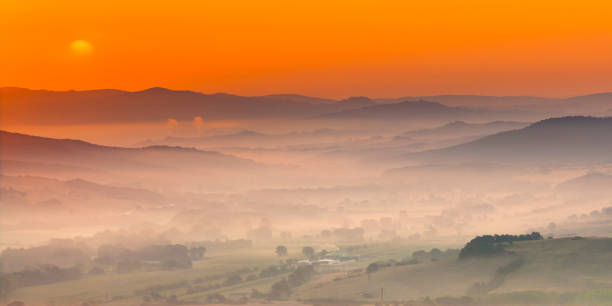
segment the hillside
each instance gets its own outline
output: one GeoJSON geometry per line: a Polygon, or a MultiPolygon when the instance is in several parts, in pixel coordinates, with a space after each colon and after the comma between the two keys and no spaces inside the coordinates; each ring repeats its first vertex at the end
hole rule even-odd
{"type": "Polygon", "coordinates": [[[353,277],[340,277],[336,280],[317,282],[303,288],[298,292],[301,299],[361,300],[378,300],[380,288],[384,288],[385,301],[403,301],[422,298],[428,296],[432,298],[472,296],[472,299],[490,299],[514,292],[570,292],[575,295],[567,295],[568,299],[578,300],[582,298],[581,291],[594,289],[593,285],[597,283],[597,288],[609,288],[612,284],[612,238],[564,238],[560,239],[516,242],[505,245],[504,252],[496,255],[459,260],[455,257],[435,260],[421,260],[416,263],[393,265],[381,268],[372,274],[369,282],[366,273],[353,277]]]}
{"type": "Polygon", "coordinates": [[[168,202],[164,195],[145,189],[128,187],[104,185],[81,179],[73,179],[65,181],[50,178],[29,176],[0,176],[0,187],[3,193],[0,205],[6,214],[10,211],[22,211],[32,215],[37,209],[54,208],[57,213],[57,208],[84,209],[92,209],[110,210],[113,206],[125,208],[140,206],[150,207],[164,204],[168,202]]]}
{"type": "Polygon", "coordinates": [[[492,135],[467,143],[447,148],[405,155],[406,160],[417,160],[425,162],[448,163],[479,162],[520,163],[599,163],[612,161],[612,118],[582,117],[563,117],[543,120],[522,129],[503,132],[492,135]]]}
{"type": "Polygon", "coordinates": [[[595,194],[599,194],[612,195],[612,175],[604,173],[594,172],[568,180],[556,186],[556,191],[560,193],[574,193],[583,197],[585,192],[588,193],[588,196],[592,196],[595,194]]]}
{"type": "Polygon", "coordinates": [[[227,169],[249,167],[256,166],[253,162],[233,156],[210,151],[203,151],[190,148],[162,146],[151,146],[139,148],[127,148],[104,146],[93,144],[79,140],[46,138],[15,133],[0,130],[0,160],[50,164],[57,164],[107,170],[137,170],[150,171],[164,169],[197,168],[223,168],[227,169]]]}
{"type": "Polygon", "coordinates": [[[498,132],[517,129],[525,127],[527,123],[507,121],[497,121],[486,123],[470,123],[463,121],[456,121],[434,128],[416,130],[405,132],[397,136],[399,138],[403,138],[407,137],[414,138],[444,138],[459,137],[483,135],[493,134],[498,132]]]}

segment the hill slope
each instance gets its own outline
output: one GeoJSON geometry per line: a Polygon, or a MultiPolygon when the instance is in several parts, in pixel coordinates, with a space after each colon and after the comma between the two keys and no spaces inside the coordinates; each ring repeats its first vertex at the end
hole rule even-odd
{"type": "Polygon", "coordinates": [[[565,238],[561,239],[515,242],[511,245],[505,245],[505,253],[495,256],[477,257],[467,260],[447,259],[435,261],[426,260],[416,264],[394,265],[382,268],[371,274],[371,279],[364,273],[356,277],[350,277],[302,288],[299,293],[302,299],[326,299],[351,300],[378,299],[380,288],[384,288],[385,299],[391,301],[417,299],[427,296],[434,298],[448,296],[461,297],[467,295],[482,297],[482,294],[492,295],[513,292],[537,291],[574,292],[599,288],[609,288],[612,284],[612,238],[565,238]],[[476,293],[474,287],[490,285],[484,292],[476,293]]]}
{"type": "Polygon", "coordinates": [[[103,146],[89,143],[79,140],[46,138],[15,133],[0,131],[0,160],[18,161],[51,164],[58,164],[110,170],[148,170],[192,168],[222,168],[227,169],[256,166],[254,162],[232,156],[210,151],[202,151],[191,148],[160,146],[152,146],[140,148],[127,148],[103,146]]]}
{"type": "Polygon", "coordinates": [[[469,136],[486,135],[525,127],[527,123],[504,121],[498,121],[486,123],[469,123],[462,121],[456,121],[434,128],[409,131],[397,136],[400,138],[406,137],[417,138],[439,138],[462,137],[469,136]]]}
{"type": "Polygon", "coordinates": [[[612,118],[580,117],[562,117],[540,121],[522,129],[503,132],[485,137],[471,142],[438,150],[428,151],[404,156],[408,159],[430,162],[447,163],[470,162],[529,163],[593,163],[608,162],[612,160],[612,118]]]}

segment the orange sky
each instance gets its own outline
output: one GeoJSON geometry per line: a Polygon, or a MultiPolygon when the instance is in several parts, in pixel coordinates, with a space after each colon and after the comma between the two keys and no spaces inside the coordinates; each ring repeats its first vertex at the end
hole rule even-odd
{"type": "Polygon", "coordinates": [[[297,93],[334,98],[354,95],[382,97],[454,93],[563,96],[612,90],[612,1],[462,0],[382,1],[286,1],[205,1],[140,1],[0,0],[0,85],[62,90],[77,89],[112,88],[138,90],[155,86],[211,92],[229,92],[244,95],[276,93],[297,93]],[[69,47],[74,40],[87,40],[93,48],[91,53],[79,54],[69,47]]]}

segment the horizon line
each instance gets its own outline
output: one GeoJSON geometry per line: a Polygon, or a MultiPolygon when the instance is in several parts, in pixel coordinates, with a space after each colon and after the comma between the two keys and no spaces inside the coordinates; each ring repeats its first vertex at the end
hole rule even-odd
{"type": "Polygon", "coordinates": [[[158,86],[154,86],[139,90],[130,90],[114,88],[80,89],[51,89],[41,88],[37,89],[18,86],[0,86],[0,90],[7,89],[13,89],[33,91],[41,91],[61,93],[72,92],[110,91],[117,91],[125,93],[140,93],[153,90],[164,90],[174,92],[190,92],[209,96],[214,95],[227,95],[241,97],[251,98],[275,96],[299,96],[309,98],[325,100],[339,101],[351,98],[358,98],[363,97],[375,100],[388,100],[393,99],[416,98],[454,96],[460,96],[467,97],[471,96],[478,97],[505,98],[521,98],[558,99],[569,99],[573,98],[606,94],[612,94],[612,90],[608,91],[595,92],[578,95],[562,96],[550,96],[528,95],[521,94],[517,95],[497,95],[470,93],[455,93],[441,94],[419,95],[405,95],[389,97],[372,97],[364,95],[357,95],[340,98],[334,98],[317,96],[298,93],[273,93],[258,95],[242,95],[225,92],[214,92],[210,93],[189,89],[172,89],[168,87],[158,86]]]}

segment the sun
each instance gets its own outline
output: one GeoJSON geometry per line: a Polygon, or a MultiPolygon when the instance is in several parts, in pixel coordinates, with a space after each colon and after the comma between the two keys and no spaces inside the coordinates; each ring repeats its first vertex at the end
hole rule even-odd
{"type": "Polygon", "coordinates": [[[84,40],[76,40],[70,43],[70,49],[71,49],[73,53],[80,55],[85,55],[89,54],[93,52],[93,46],[88,41],[84,40]]]}

